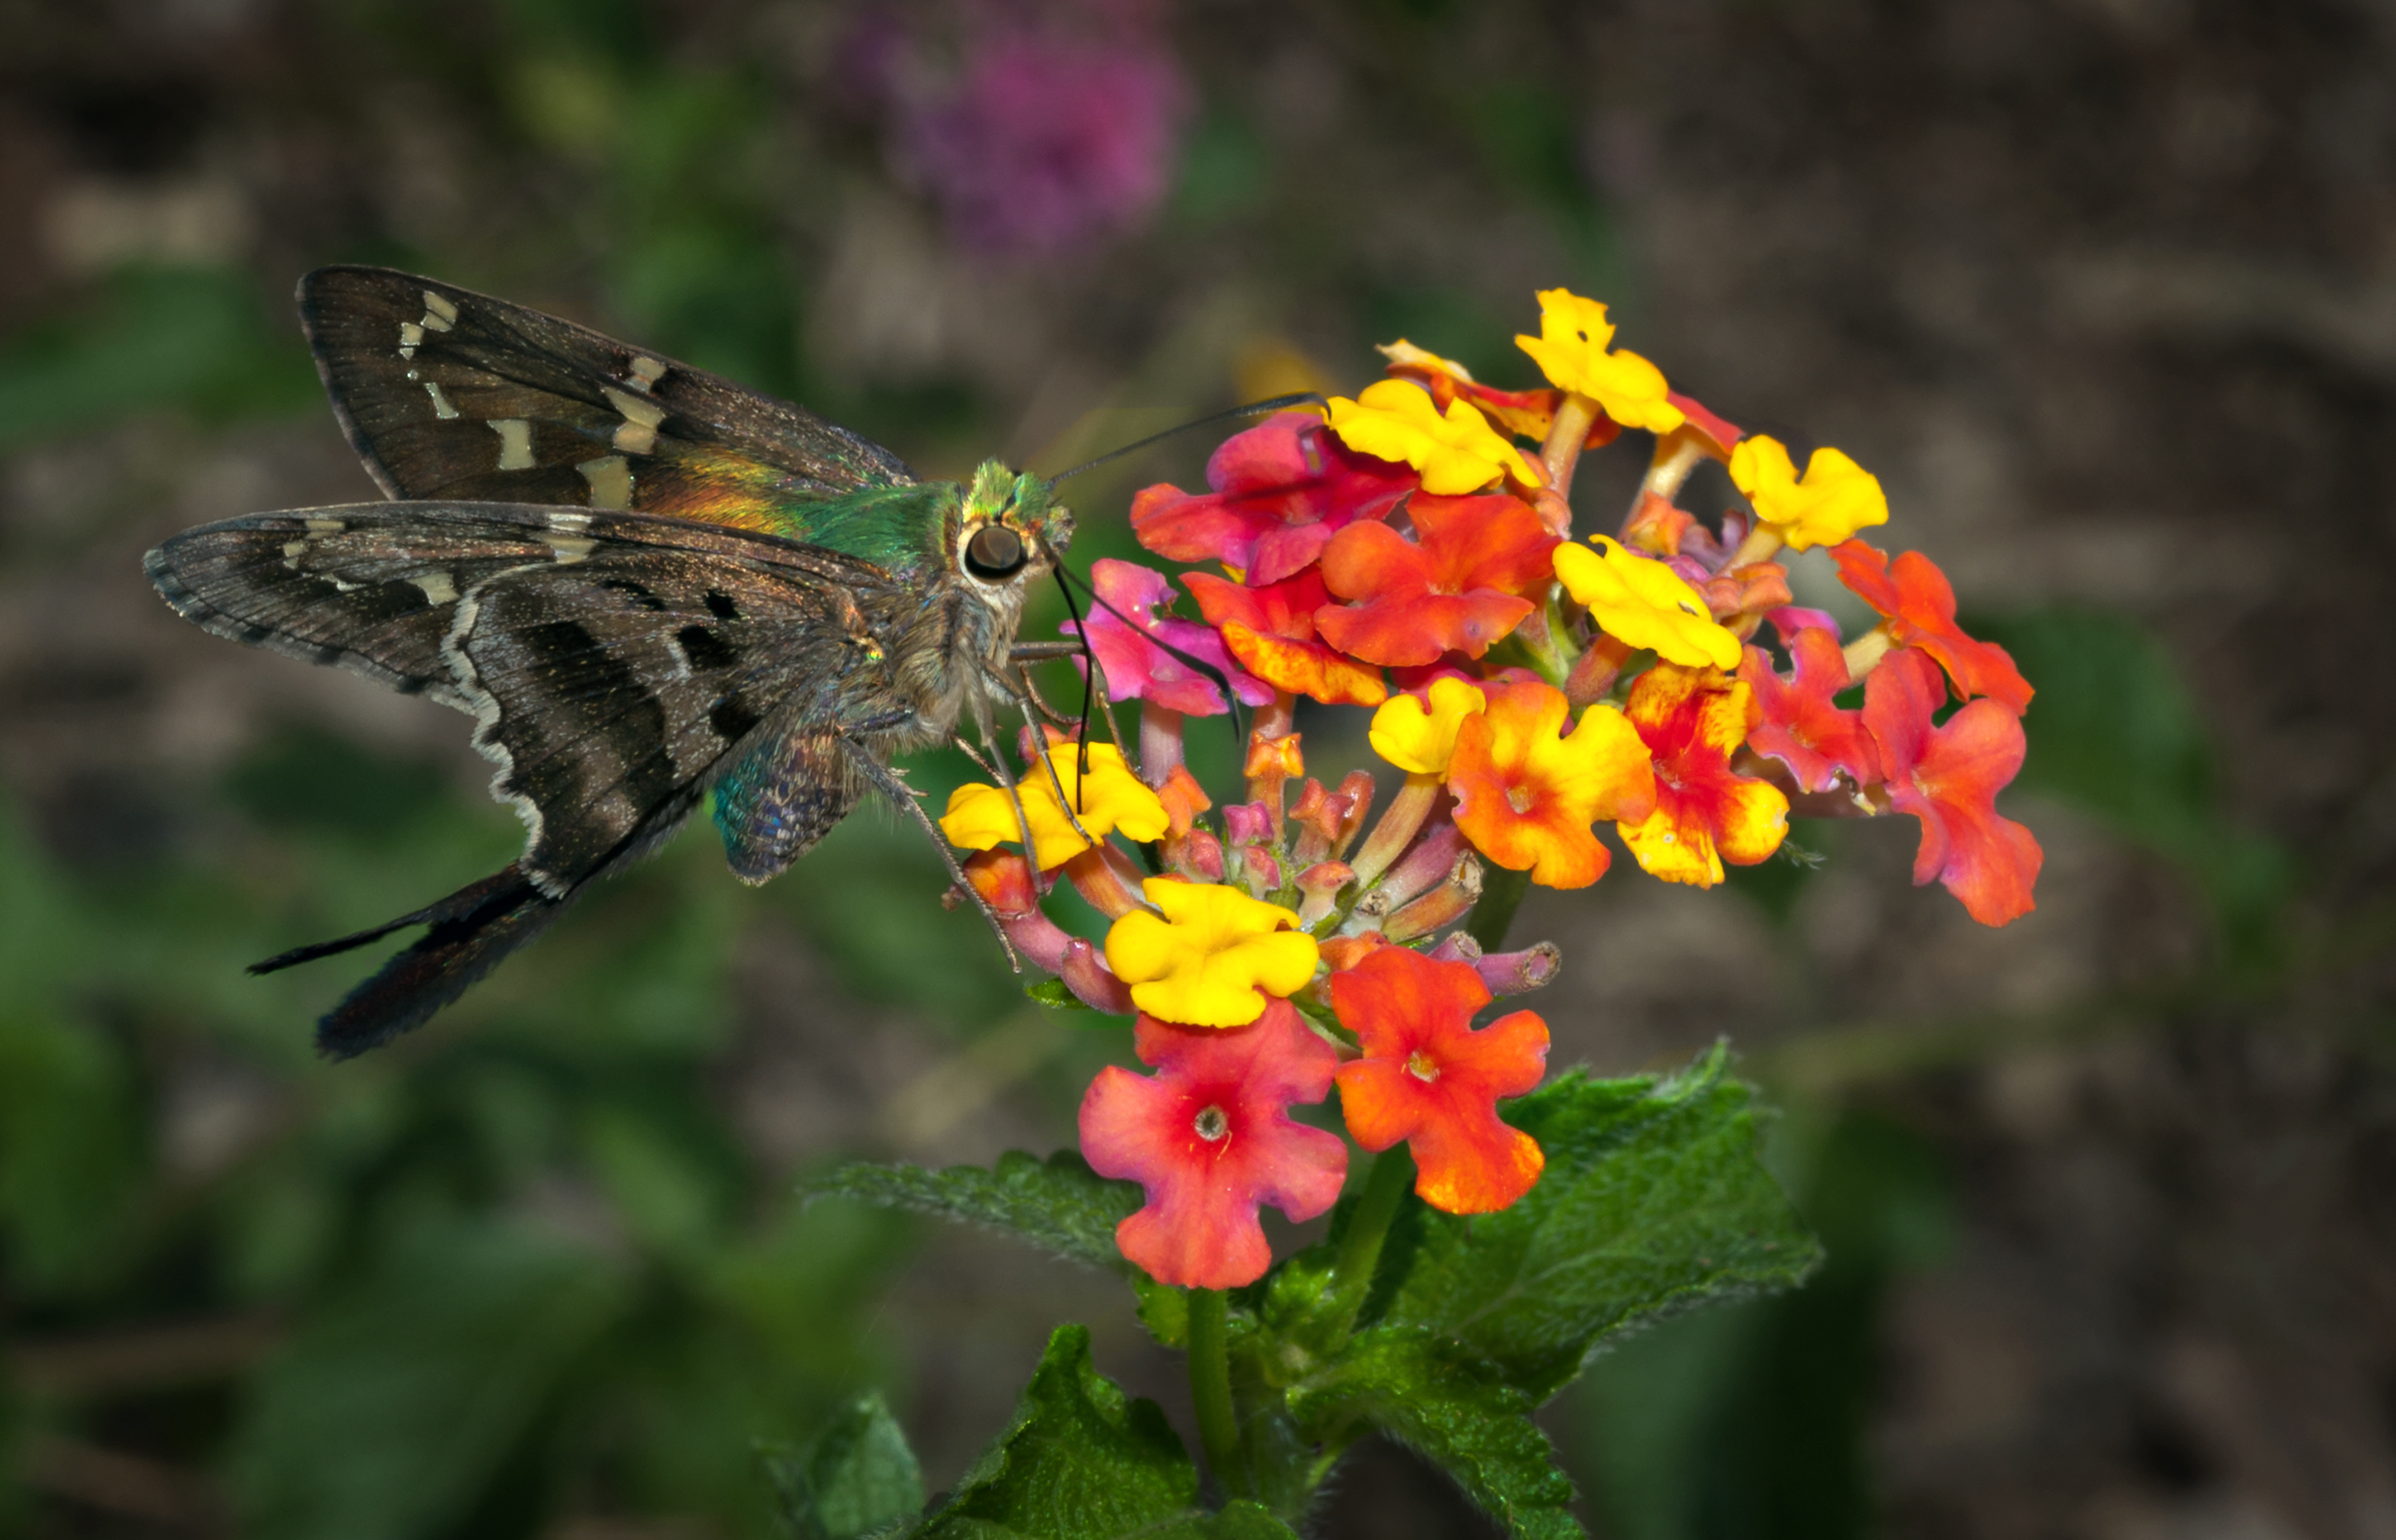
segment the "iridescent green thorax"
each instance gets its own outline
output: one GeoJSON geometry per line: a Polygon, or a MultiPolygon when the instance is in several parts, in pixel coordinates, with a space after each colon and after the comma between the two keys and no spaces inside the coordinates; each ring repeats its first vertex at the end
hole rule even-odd
{"type": "Polygon", "coordinates": [[[863,559],[897,574],[935,572],[952,564],[952,545],[962,532],[990,522],[1002,523],[1031,542],[1060,552],[1072,538],[1071,512],[1053,503],[1049,483],[1034,474],[1016,472],[993,459],[980,464],[969,484],[940,481],[867,488],[827,499],[779,503],[762,524],[766,532],[863,559]]]}

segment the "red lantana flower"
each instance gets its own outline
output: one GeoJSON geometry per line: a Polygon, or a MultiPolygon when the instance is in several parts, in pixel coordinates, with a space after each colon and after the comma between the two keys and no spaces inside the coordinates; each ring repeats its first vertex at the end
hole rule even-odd
{"type": "Polygon", "coordinates": [[[1785,679],[1773,670],[1768,655],[1753,645],[1747,648],[1738,674],[1753,692],[1762,720],[1747,737],[1750,748],[1785,763],[1802,790],[1833,790],[1842,769],[1859,786],[1880,779],[1878,757],[1858,710],[1836,707],[1833,697],[1852,684],[1844,656],[1833,633],[1816,628],[1799,629],[1789,644],[1794,666],[1793,679],[1785,679]]]}
{"type": "Polygon", "coordinates": [[[1185,573],[1182,578],[1208,622],[1219,629],[1229,651],[1252,675],[1275,688],[1329,704],[1378,705],[1389,694],[1378,670],[1354,660],[1319,640],[1314,617],[1328,599],[1320,569],[1311,567],[1280,583],[1252,587],[1201,573],[1185,573]]]}
{"type": "MultiPolygon", "coordinates": [[[[1191,715],[1215,715],[1226,710],[1220,688],[1202,671],[1166,651],[1159,643],[1219,670],[1244,702],[1256,707],[1272,699],[1272,688],[1245,672],[1231,660],[1220,634],[1211,626],[1154,613],[1173,600],[1171,586],[1164,575],[1132,563],[1102,558],[1092,564],[1092,587],[1105,606],[1094,608],[1084,623],[1087,641],[1103,672],[1109,698],[1118,702],[1137,697],[1191,715]]],[[[1070,622],[1061,628],[1070,636],[1073,629],[1070,622]]]]}
{"type": "Polygon", "coordinates": [[[1355,524],[1333,538],[1323,553],[1325,588],[1339,598],[1364,602],[1318,610],[1314,623],[1324,640],[1355,657],[1384,665],[1422,666],[1453,650],[1476,658],[1529,616],[1535,605],[1520,595],[1546,587],[1553,578],[1552,552],[1559,542],[1526,504],[1508,495],[1439,497],[1417,493],[1407,507],[1418,538],[1410,541],[1384,524],[1355,524]]]}
{"type": "Polygon", "coordinates": [[[1320,416],[1307,412],[1280,413],[1218,445],[1205,470],[1211,493],[1193,495],[1162,483],[1136,494],[1129,517],[1135,535],[1147,549],[1178,563],[1220,562],[1260,586],[1279,582],[1314,563],[1334,533],[1355,521],[1381,519],[1421,483],[1412,469],[1355,452],[1325,430],[1320,416]]]}
{"type": "Polygon", "coordinates": [[[1746,684],[1711,669],[1659,663],[1639,678],[1627,703],[1627,714],[1652,755],[1656,790],[1654,812],[1636,824],[1624,820],[1617,829],[1645,871],[1663,880],[1709,887],[1724,880],[1724,862],[1751,866],[1776,851],[1787,832],[1788,799],[1768,782],[1733,774],[1728,761],[1761,721],[1751,690],[1746,684]]]}
{"type": "Polygon", "coordinates": [[[1302,1022],[1287,1001],[1275,999],[1254,1025],[1233,1029],[1175,1027],[1141,1014],[1135,1024],[1135,1052],[1159,1073],[1147,1078],[1112,1065],[1102,1070],[1082,1103],[1079,1124],[1083,1154],[1100,1175],[1140,1182],[1147,1204],[1118,1226],[1116,1240],[1125,1255],[1167,1285],[1220,1289],[1250,1283],[1268,1269],[1271,1253],[1257,1215],[1269,1202],[1298,1222],[1326,1212],[1339,1196],[1347,1162],[1347,1146],[1334,1135],[1290,1121],[1286,1109],[1324,1099],[1338,1068],[1338,1052],[1302,1022]]]}
{"type": "Polygon", "coordinates": [[[1892,564],[1886,553],[1859,538],[1851,538],[1830,550],[1844,585],[1886,618],[1888,635],[1897,645],[1917,647],[1931,656],[1947,671],[1958,700],[1984,695],[2002,702],[2016,717],[2027,710],[2033,692],[2003,647],[1968,637],[1955,622],[1956,601],[1950,582],[1935,563],[1916,551],[1900,553],[1892,564]]]}
{"type": "Polygon", "coordinates": [[[1358,1035],[1364,1057],[1339,1067],[1337,1077],[1348,1129],[1363,1148],[1376,1153],[1405,1139],[1418,1165],[1416,1192],[1433,1207],[1454,1214],[1489,1213],[1509,1207],[1535,1184],[1544,1166],[1544,1154],[1534,1138],[1500,1122],[1495,1102],[1535,1089],[1543,1075],[1550,1031],[1536,1012],[1515,1011],[1476,1032],[1470,1018],[1493,998],[1472,965],[1434,960],[1403,947],[1386,947],[1327,980],[1332,1004],[1340,1021],[1358,1035]]]}
{"type": "Polygon", "coordinates": [[[1867,681],[1862,718],[1876,743],[1892,804],[1920,819],[1923,834],[1913,869],[1917,886],[1937,878],[1962,901],[1975,921],[2000,926],[2034,909],[2033,887],[2043,863],[2043,849],[2029,829],[1996,813],[1994,795],[2015,777],[2024,759],[2025,738],[2018,718],[1995,699],[1974,699],[1937,726],[1931,715],[1944,698],[1937,670],[1923,653],[1907,648],[1888,655],[1867,681]]]}

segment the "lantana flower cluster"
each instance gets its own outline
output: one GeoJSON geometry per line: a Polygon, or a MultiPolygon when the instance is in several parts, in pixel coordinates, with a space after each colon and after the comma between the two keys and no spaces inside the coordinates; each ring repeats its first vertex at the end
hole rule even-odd
{"type": "Polygon", "coordinates": [[[1026,734],[1018,785],[961,788],[941,826],[1018,948],[1091,1008],[1130,1016],[1142,1073],[1110,1067],[1089,1086],[1079,1119],[1084,1155],[1099,1174],[1140,1182],[1148,1201],[1117,1233],[1124,1254],[1163,1283],[1218,1289],[1254,1281],[1271,1264],[1259,1207],[1302,1221],[1327,1211],[1344,1186],[1348,1142],[1289,1115],[1337,1092],[1347,1135],[1368,1152],[1407,1145],[1423,1201],[1453,1215],[1504,1210],[1537,1183],[1543,1152],[1499,1110],[1543,1078],[1550,1031],[1528,1009],[1473,1025],[1500,998],[1537,989],[1561,964],[1553,946],[1485,952],[1465,927],[1495,867],[1551,888],[1589,887],[1613,864],[1604,825],[1648,876],[1706,888],[1782,849],[1791,816],[1909,815],[1920,822],[1915,883],[1941,882],[1979,923],[2001,926],[2031,909],[2041,847],[1993,802],[2021,765],[2030,687],[2003,650],[1962,631],[1947,578],[1919,551],[1891,556],[1861,537],[1890,515],[1878,480],[1833,447],[1805,459],[1671,390],[1655,364],[1615,346],[1604,306],[1560,289],[1542,293],[1540,335],[1516,338],[1548,383],[1503,391],[1404,340],[1386,346],[1387,378],[1323,409],[1280,412],[1218,447],[1202,493],[1156,485],[1136,496],[1130,522],[1143,547],[1186,571],[1100,560],[1091,577],[1102,604],[1082,628],[1104,699],[1139,704],[1137,737],[1085,745],[1026,734]],[[1577,537],[1567,494],[1578,458],[1631,429],[1653,437],[1650,467],[1619,529],[1577,537]],[[1297,699],[1365,710],[1390,793],[1361,770],[1330,788],[1305,773],[1297,699]],[[1218,808],[1184,762],[1185,723],[1231,710],[1231,697],[1254,711],[1241,800],[1218,808]],[[1828,612],[1797,604],[1781,553],[1819,548],[1879,623],[1849,638],[1828,612]],[[1720,461],[1747,503],[1709,524],[1675,500],[1703,459],[1720,461]],[[1068,934],[1041,906],[1060,878],[1110,922],[1102,943],[1068,934]]]}

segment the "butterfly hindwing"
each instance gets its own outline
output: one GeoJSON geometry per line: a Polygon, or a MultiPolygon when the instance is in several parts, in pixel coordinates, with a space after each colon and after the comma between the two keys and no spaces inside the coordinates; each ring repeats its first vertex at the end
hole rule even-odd
{"type": "Polygon", "coordinates": [[[745,882],[759,884],[781,873],[852,811],[862,794],[836,736],[798,724],[763,737],[725,773],[714,787],[714,816],[732,871],[745,882]]]}
{"type": "Polygon", "coordinates": [[[375,504],[233,520],[178,535],[149,556],[153,581],[182,614],[237,640],[358,670],[474,714],[476,747],[499,764],[493,792],[518,809],[531,831],[523,875],[554,897],[663,838],[750,742],[838,735],[850,718],[886,701],[885,634],[906,607],[872,565],[768,538],[645,516],[486,505],[375,504]]]}
{"type": "Polygon", "coordinates": [[[300,284],[299,305],[326,384],[353,444],[392,498],[518,502],[647,511],[762,529],[776,528],[775,510],[915,480],[897,457],[799,408],[713,375],[530,309],[388,269],[335,266],[312,272],[300,284]]]}
{"type": "Polygon", "coordinates": [[[872,698],[870,680],[884,656],[864,610],[845,587],[793,583],[782,573],[757,573],[716,556],[692,552],[599,551],[585,560],[513,573],[488,585],[453,644],[490,701],[475,744],[503,767],[493,790],[517,804],[535,832],[524,864],[538,882],[570,885],[611,861],[656,809],[695,795],[769,719],[803,721],[819,733],[837,729],[843,698],[872,698]]]}

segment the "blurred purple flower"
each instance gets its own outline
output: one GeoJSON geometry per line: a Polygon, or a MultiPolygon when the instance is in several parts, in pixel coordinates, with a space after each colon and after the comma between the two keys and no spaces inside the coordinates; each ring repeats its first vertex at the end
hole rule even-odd
{"type": "Polygon", "coordinates": [[[984,33],[951,90],[934,99],[899,103],[901,151],[942,206],[960,243],[1010,255],[1058,251],[1092,236],[1134,228],[1154,210],[1171,186],[1191,90],[1171,56],[1145,27],[1117,27],[1112,39],[1069,39],[1045,33],[984,33]]]}

